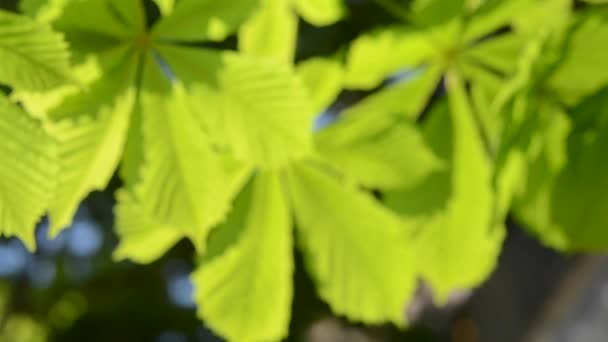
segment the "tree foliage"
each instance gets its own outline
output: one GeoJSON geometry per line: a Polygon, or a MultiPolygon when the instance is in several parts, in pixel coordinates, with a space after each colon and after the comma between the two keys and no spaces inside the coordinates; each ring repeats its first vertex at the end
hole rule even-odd
{"type": "Polygon", "coordinates": [[[80,202],[93,191],[103,191],[116,174],[122,186],[116,194],[115,229],[121,241],[113,257],[147,264],[159,258],[183,237],[193,242],[200,265],[193,275],[199,314],[214,331],[233,341],[268,341],[284,339],[288,332],[293,292],[294,248],[299,250],[319,294],[335,313],[356,322],[405,324],[404,309],[421,278],[432,286],[437,301],[444,302],[453,290],[478,286],[493,269],[505,235],[505,219],[510,214],[547,245],[566,251],[608,249],[606,163],[602,157],[608,142],[608,54],[608,9],[599,1],[575,8],[569,0],[377,1],[396,20],[363,33],[334,54],[296,60],[300,18],[314,26],[331,25],[348,17],[348,6],[339,0],[188,0],[147,2],[138,0],[21,1],[21,14],[0,10],[0,82],[11,90],[11,96],[0,95],[0,233],[19,237],[33,250],[35,224],[48,213],[54,235],[70,225],[80,202]],[[369,95],[345,109],[326,128],[315,125],[317,116],[335,112],[334,101],[342,91],[365,90],[369,95]]]}

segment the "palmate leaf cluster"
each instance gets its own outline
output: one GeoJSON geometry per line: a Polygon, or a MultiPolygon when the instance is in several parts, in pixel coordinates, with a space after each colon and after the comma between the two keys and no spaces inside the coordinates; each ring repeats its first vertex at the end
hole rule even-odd
{"type": "Polygon", "coordinates": [[[123,183],[115,195],[115,229],[121,241],[113,256],[142,263],[155,261],[184,237],[193,242],[200,265],[192,275],[199,315],[216,332],[232,341],[278,341],[288,334],[293,292],[294,248],[300,251],[318,292],[335,313],[356,322],[405,324],[405,307],[421,278],[430,285],[439,304],[445,301],[453,290],[478,286],[493,269],[505,235],[504,221],[509,214],[547,245],[566,251],[608,249],[605,152],[608,147],[608,49],[608,9],[597,0],[576,10],[570,0],[410,1],[376,1],[398,20],[360,35],[336,54],[294,62],[300,19],[320,27],[348,19],[348,7],[340,0],[199,0],[155,1],[160,18],[152,18],[141,0],[22,0],[22,15],[0,10],[0,83],[11,88],[10,96],[0,95],[0,232],[20,238],[33,250],[35,224],[48,213],[53,236],[70,225],[79,203],[93,191],[103,191],[116,173],[123,183]],[[327,111],[343,89],[372,91],[370,95],[341,112],[336,122],[320,129],[313,127],[316,116],[327,111]],[[232,35],[237,37],[237,49],[215,48],[232,35]]]}

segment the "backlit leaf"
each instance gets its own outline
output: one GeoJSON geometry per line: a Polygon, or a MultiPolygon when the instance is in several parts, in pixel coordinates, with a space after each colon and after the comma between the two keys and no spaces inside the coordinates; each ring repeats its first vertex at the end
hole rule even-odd
{"type": "Polygon", "coordinates": [[[341,19],[346,14],[347,10],[344,1],[340,0],[295,0],[294,5],[297,9],[300,15],[308,22],[317,26],[324,26],[332,24],[341,19]]]}
{"type": "Polygon", "coordinates": [[[60,169],[59,186],[50,210],[51,222],[51,234],[54,235],[69,225],[80,202],[92,191],[105,189],[117,166],[122,154],[131,111],[135,100],[135,91],[134,86],[136,69],[131,61],[114,70],[110,71],[88,89],[69,97],[61,104],[50,112],[50,117],[54,122],[51,127],[51,132],[59,143],[60,169]]]}
{"type": "Polygon", "coordinates": [[[312,102],[312,109],[313,113],[320,113],[327,110],[342,90],[343,86],[344,72],[342,66],[337,62],[331,60],[319,58],[313,58],[297,64],[297,72],[303,81],[308,90],[311,95],[312,102]]]}
{"type": "Polygon", "coordinates": [[[31,251],[35,248],[34,232],[36,225],[42,216],[47,210],[50,203],[56,182],[57,174],[56,145],[54,140],[42,129],[42,125],[14,104],[10,103],[4,96],[0,94],[0,134],[3,138],[0,142],[0,155],[2,159],[0,166],[0,234],[7,236],[18,236],[31,251]]]}
{"type": "Polygon", "coordinates": [[[608,70],[603,67],[608,57],[608,49],[597,48],[608,44],[608,20],[603,16],[590,13],[588,18],[579,25],[569,39],[562,62],[551,77],[549,81],[549,86],[559,92],[563,100],[567,100],[569,104],[574,104],[583,97],[591,94],[608,84],[608,70]]]}
{"type": "Polygon", "coordinates": [[[182,86],[178,84],[168,91],[159,93],[145,90],[141,93],[144,146],[144,165],[141,176],[141,182],[135,185],[134,191],[137,198],[141,201],[147,215],[154,217],[162,224],[172,227],[190,238],[199,250],[204,250],[206,238],[211,228],[223,220],[230,207],[230,203],[234,195],[240,188],[248,172],[248,168],[232,159],[229,155],[217,153],[213,151],[194,116],[197,112],[189,107],[193,105],[185,94],[182,86]]]}
{"type": "Polygon", "coordinates": [[[298,19],[291,9],[291,5],[290,0],[263,0],[262,4],[252,17],[242,26],[239,32],[239,50],[247,54],[252,56],[271,59],[288,64],[293,63],[297,37],[298,19]]]}
{"type": "Polygon", "coordinates": [[[346,84],[348,88],[369,89],[375,87],[385,79],[399,72],[415,69],[428,60],[435,56],[436,52],[430,33],[423,31],[417,31],[398,28],[391,28],[377,31],[371,34],[361,36],[353,43],[349,51],[346,78],[346,84]]]}
{"type": "Polygon", "coordinates": [[[226,66],[220,73],[219,79],[221,94],[221,113],[207,113],[208,117],[214,115],[225,122],[220,128],[224,133],[227,142],[230,146],[235,157],[240,160],[271,168],[279,167],[291,160],[296,160],[310,153],[312,145],[312,119],[314,114],[310,107],[308,94],[301,82],[290,67],[263,60],[227,55],[226,66]]]}
{"type": "Polygon", "coordinates": [[[426,145],[412,119],[421,113],[436,85],[437,79],[437,72],[433,70],[424,70],[422,74],[414,75],[413,79],[404,81],[388,89],[373,95],[345,111],[335,123],[320,131],[315,137],[316,143],[320,153],[328,162],[347,175],[351,176],[361,184],[371,188],[390,189],[405,187],[417,183],[434,171],[442,167],[442,163],[426,145]]]}
{"type": "Polygon", "coordinates": [[[233,32],[252,14],[259,4],[259,0],[232,0],[228,2],[213,0],[180,0],[176,5],[171,14],[162,18],[155,26],[154,31],[154,35],[165,41],[202,41],[206,40],[219,41],[224,39],[233,32]]]}
{"type": "Polygon", "coordinates": [[[210,253],[192,276],[195,284],[195,299],[199,305],[198,314],[213,329],[228,340],[237,341],[279,341],[287,335],[289,323],[293,288],[292,279],[293,267],[291,222],[286,199],[276,172],[264,172],[257,175],[252,186],[247,188],[238,198],[234,209],[224,226],[220,227],[211,237],[209,249],[210,253]]]}
{"type": "Polygon", "coordinates": [[[28,18],[0,10],[0,62],[0,83],[7,84],[15,88],[33,91],[46,90],[61,85],[74,82],[71,76],[69,66],[69,54],[67,45],[61,34],[52,31],[48,25],[38,23],[28,18]]]}
{"type": "Polygon", "coordinates": [[[421,261],[418,266],[423,278],[430,283],[439,302],[444,303],[452,290],[474,287],[484,280],[493,269],[504,235],[501,223],[495,220],[495,197],[493,193],[491,179],[491,165],[480,137],[461,79],[452,72],[448,79],[448,85],[450,102],[449,115],[447,108],[438,107],[427,124],[426,135],[438,155],[446,158],[450,161],[451,169],[441,171],[434,174],[416,186],[387,196],[388,204],[402,214],[404,221],[415,229],[414,242],[416,246],[416,254],[421,261]]]}
{"type": "Polygon", "coordinates": [[[373,324],[388,320],[400,325],[404,323],[404,305],[412,294],[416,281],[412,267],[413,255],[412,250],[408,248],[406,234],[397,217],[383,208],[368,195],[341,183],[313,165],[298,163],[291,168],[289,174],[289,189],[295,214],[300,247],[303,251],[307,268],[315,282],[321,298],[325,300],[336,314],[343,315],[352,320],[373,324]]]}

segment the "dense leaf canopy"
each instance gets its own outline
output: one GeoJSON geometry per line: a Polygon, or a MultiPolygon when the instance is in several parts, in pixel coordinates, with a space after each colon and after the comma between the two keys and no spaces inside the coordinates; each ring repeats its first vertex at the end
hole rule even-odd
{"type": "Polygon", "coordinates": [[[34,251],[36,222],[48,214],[53,237],[70,225],[81,202],[94,191],[103,191],[113,179],[119,179],[115,210],[115,229],[120,241],[113,258],[150,264],[185,237],[195,246],[198,266],[192,275],[199,316],[218,334],[233,341],[275,341],[288,336],[294,287],[294,249],[303,256],[303,263],[319,294],[335,314],[366,324],[406,324],[405,309],[421,279],[432,288],[436,302],[443,303],[454,290],[477,287],[492,272],[503,242],[508,214],[550,247],[568,251],[608,249],[607,161],[603,156],[608,146],[608,7],[597,0],[575,7],[569,0],[376,1],[394,19],[363,32],[330,54],[299,57],[298,31],[303,27],[333,25],[349,17],[347,4],[340,0],[155,0],[33,0],[21,2],[21,14],[0,10],[0,82],[7,91],[0,94],[0,233],[21,238],[34,251]],[[345,108],[340,95],[355,93],[363,98],[345,108]]]}

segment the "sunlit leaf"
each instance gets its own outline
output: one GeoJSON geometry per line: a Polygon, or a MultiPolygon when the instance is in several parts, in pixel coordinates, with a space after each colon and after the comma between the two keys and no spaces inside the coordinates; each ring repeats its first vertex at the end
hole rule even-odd
{"type": "Polygon", "coordinates": [[[285,196],[277,173],[272,172],[257,174],[252,186],[247,188],[238,198],[234,209],[224,226],[220,227],[210,239],[209,253],[192,277],[195,284],[195,299],[199,304],[198,314],[213,329],[225,338],[235,341],[279,341],[287,335],[289,323],[293,288],[292,281],[293,266],[291,221],[285,196]]]}
{"type": "Polygon", "coordinates": [[[222,221],[229,209],[232,198],[239,189],[248,173],[248,168],[232,159],[231,156],[218,153],[212,150],[194,116],[198,113],[189,107],[203,104],[193,104],[185,94],[181,85],[175,85],[173,90],[159,93],[145,90],[141,93],[144,151],[144,164],[141,175],[141,182],[135,185],[133,190],[138,199],[142,201],[146,214],[155,217],[161,224],[171,226],[190,238],[198,249],[204,250],[206,237],[213,226],[222,221]]]}
{"type": "Polygon", "coordinates": [[[126,41],[133,40],[145,30],[145,21],[142,1],[135,0],[126,1],[122,0],[70,0],[65,7],[53,25],[64,33],[72,46],[81,49],[87,48],[93,51],[99,51],[109,44],[119,41],[126,41]]]}
{"type": "Polygon", "coordinates": [[[163,40],[168,41],[199,41],[210,40],[217,41],[222,40],[235,31],[254,11],[257,7],[260,0],[233,0],[229,2],[225,2],[214,0],[180,0],[176,5],[171,14],[162,18],[156,25],[154,29],[154,34],[163,40]]]}
{"type": "Polygon", "coordinates": [[[314,166],[301,163],[293,166],[289,173],[289,192],[291,196],[296,219],[300,246],[304,253],[306,266],[315,282],[321,298],[328,302],[333,311],[352,320],[368,323],[377,323],[389,320],[399,325],[404,323],[404,305],[412,294],[416,281],[412,267],[413,255],[408,247],[406,233],[396,216],[384,209],[368,195],[341,183],[314,166]]]}
{"type": "Polygon", "coordinates": [[[406,187],[416,183],[433,171],[442,167],[442,163],[427,146],[412,120],[421,113],[436,85],[438,74],[433,70],[426,70],[421,74],[415,74],[412,80],[408,80],[367,98],[344,112],[336,123],[320,131],[315,138],[320,153],[328,162],[347,175],[351,176],[361,184],[373,188],[385,189],[406,187]]]}
{"type": "Polygon", "coordinates": [[[417,0],[413,2],[412,7],[413,17],[414,21],[420,25],[429,26],[433,26],[442,24],[460,16],[464,14],[465,10],[466,1],[462,0],[457,0],[446,2],[442,0],[417,0]]]}
{"type": "Polygon", "coordinates": [[[295,0],[294,5],[297,9],[300,15],[308,22],[317,26],[324,26],[332,24],[343,18],[347,11],[344,1],[340,0],[295,0]]]}
{"type": "Polygon", "coordinates": [[[560,96],[570,104],[575,103],[583,97],[591,94],[595,91],[608,84],[608,71],[604,66],[605,62],[608,58],[608,49],[597,48],[608,45],[608,20],[602,16],[590,13],[587,19],[582,22],[568,40],[568,44],[565,48],[565,55],[562,62],[551,77],[549,81],[549,86],[559,92],[560,96]]]}
{"type": "Polygon", "coordinates": [[[23,0],[19,1],[19,10],[26,15],[31,17],[40,22],[50,22],[57,18],[61,13],[69,0],[23,0]]]}
{"type": "Polygon", "coordinates": [[[547,31],[556,30],[557,33],[568,25],[572,15],[572,1],[568,0],[538,0],[532,1],[528,0],[529,6],[525,9],[525,15],[517,15],[512,18],[512,25],[514,30],[524,33],[546,33],[547,31]]]}
{"type": "Polygon", "coordinates": [[[473,64],[479,68],[485,68],[490,70],[494,73],[498,73],[504,75],[510,75],[514,73],[517,64],[518,58],[528,40],[524,36],[515,34],[507,34],[490,40],[484,41],[469,48],[464,52],[461,58],[465,61],[473,64]]]}
{"type": "Polygon", "coordinates": [[[313,103],[312,108],[313,113],[320,113],[327,110],[342,90],[343,86],[344,74],[343,67],[337,62],[331,60],[319,58],[313,58],[298,64],[297,68],[297,72],[303,81],[309,91],[313,103]]]}
{"type": "Polygon", "coordinates": [[[206,114],[210,116],[216,115],[223,123],[222,131],[236,158],[266,167],[275,168],[302,157],[310,153],[312,145],[312,119],[314,114],[311,110],[307,91],[290,67],[266,61],[229,55],[226,60],[226,68],[220,72],[219,80],[221,93],[221,112],[206,114]]]}
{"type": "Polygon", "coordinates": [[[30,117],[22,110],[14,104],[10,103],[4,96],[0,95],[0,134],[3,138],[0,143],[0,154],[2,158],[0,169],[0,234],[7,236],[18,236],[32,250],[35,246],[34,231],[37,223],[46,211],[51,200],[57,177],[56,145],[54,140],[43,130],[41,124],[30,117]]]}
{"type": "Polygon", "coordinates": [[[535,0],[494,0],[487,1],[481,6],[479,10],[475,12],[466,27],[463,37],[464,41],[472,41],[483,38],[488,35],[511,24],[512,20],[521,15],[522,12],[527,10],[535,0]]]}
{"type": "Polygon", "coordinates": [[[353,43],[349,51],[346,78],[347,87],[352,88],[371,89],[393,74],[404,71],[408,71],[416,68],[436,54],[430,33],[422,31],[416,31],[398,28],[391,28],[377,31],[371,34],[361,36],[353,43]]]}
{"type": "Polygon", "coordinates": [[[296,15],[291,9],[290,0],[263,0],[261,6],[255,13],[241,28],[239,32],[239,50],[249,55],[257,57],[268,58],[289,64],[293,63],[296,45],[298,24],[296,15]]]}
{"type": "Polygon", "coordinates": [[[120,239],[119,245],[113,254],[113,258],[117,260],[130,259],[139,263],[149,263],[158,259],[180,239],[184,236],[183,232],[176,228],[158,221],[154,216],[147,212],[144,203],[145,201],[137,197],[128,190],[122,189],[116,195],[118,203],[115,211],[116,219],[116,231],[120,239]]]}
{"type": "Polygon", "coordinates": [[[50,112],[50,118],[54,121],[51,132],[59,143],[59,149],[61,172],[59,179],[59,185],[50,210],[52,235],[57,234],[60,229],[68,226],[80,202],[92,191],[105,189],[119,162],[123,149],[131,111],[135,100],[134,84],[136,71],[133,60],[112,71],[96,82],[89,89],[69,97],[61,104],[50,112]]]}
{"type": "Polygon", "coordinates": [[[162,15],[166,16],[171,14],[175,5],[175,0],[155,0],[155,2],[158,7],[162,15]]]}
{"type": "Polygon", "coordinates": [[[155,49],[158,53],[159,63],[165,63],[163,72],[167,78],[176,78],[187,87],[197,84],[217,85],[218,81],[218,75],[222,68],[224,63],[223,61],[225,53],[224,51],[218,50],[199,48],[169,44],[158,44],[155,49]]]}
{"type": "Polygon", "coordinates": [[[430,283],[439,302],[444,302],[452,290],[474,287],[486,278],[494,267],[504,234],[501,224],[495,220],[495,197],[492,190],[491,174],[491,164],[478,131],[462,82],[456,74],[451,73],[448,79],[448,85],[450,104],[448,117],[447,108],[438,108],[432,115],[427,127],[427,137],[438,155],[450,159],[451,169],[438,172],[416,186],[388,196],[388,204],[402,214],[405,222],[417,228],[414,237],[416,248],[416,254],[421,261],[418,266],[423,278],[430,283]],[[452,125],[446,127],[446,121],[452,125]]]}
{"type": "Polygon", "coordinates": [[[53,32],[49,26],[35,22],[28,18],[0,10],[0,62],[0,83],[7,84],[15,88],[33,91],[45,90],[74,81],[70,73],[68,47],[61,34],[53,32]]]}

